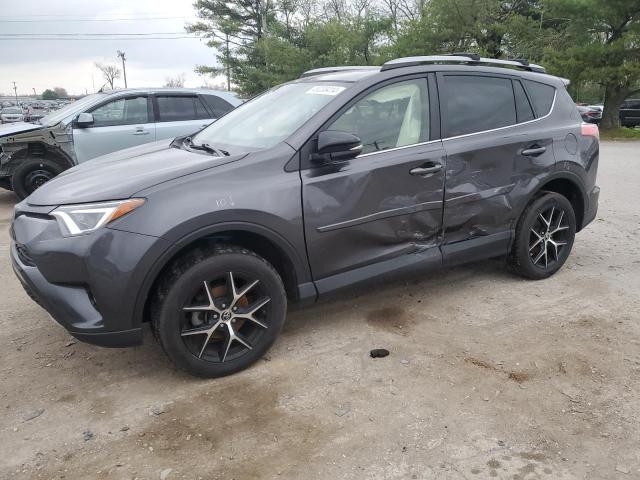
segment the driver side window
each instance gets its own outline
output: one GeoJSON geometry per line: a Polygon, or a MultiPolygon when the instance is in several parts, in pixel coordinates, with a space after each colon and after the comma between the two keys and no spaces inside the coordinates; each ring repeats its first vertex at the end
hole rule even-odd
{"type": "Polygon", "coordinates": [[[93,127],[139,124],[149,122],[148,114],[147,99],[146,95],[135,97],[121,98],[97,107],[91,112],[94,119],[93,127]]]}
{"type": "Polygon", "coordinates": [[[429,141],[429,103],[427,93],[427,79],[414,79],[385,86],[366,96],[354,104],[335,121],[328,129],[340,131],[356,135],[361,139],[363,147],[363,154],[429,141]]]}

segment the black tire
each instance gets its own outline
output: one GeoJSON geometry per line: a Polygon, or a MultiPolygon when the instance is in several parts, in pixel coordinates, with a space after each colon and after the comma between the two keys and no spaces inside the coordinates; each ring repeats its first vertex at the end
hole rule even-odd
{"type": "Polygon", "coordinates": [[[25,198],[42,185],[63,171],[64,167],[53,161],[42,158],[32,158],[25,158],[14,170],[11,181],[13,191],[21,199],[25,198]]]}
{"type": "Polygon", "coordinates": [[[563,266],[569,255],[575,238],[576,226],[575,214],[571,203],[562,195],[552,192],[542,192],[542,194],[533,200],[523,212],[517,224],[515,238],[508,260],[513,271],[522,276],[531,279],[544,279],[554,274],[563,266]]]}
{"type": "Polygon", "coordinates": [[[274,342],[281,330],[285,320],[287,303],[285,290],[281,278],[271,264],[254,253],[236,246],[217,246],[209,250],[195,250],[176,260],[169,271],[161,281],[151,309],[153,331],[165,353],[176,366],[195,376],[210,378],[232,374],[248,367],[260,358],[274,342]],[[246,313],[266,299],[270,299],[251,316],[254,320],[248,320],[246,313]],[[250,284],[254,285],[244,295],[233,300],[233,292],[241,293],[250,284]],[[202,310],[206,305],[215,305],[216,310],[202,310]],[[246,342],[252,348],[247,348],[242,342],[246,342]],[[234,304],[238,310],[231,311],[234,304]]]}

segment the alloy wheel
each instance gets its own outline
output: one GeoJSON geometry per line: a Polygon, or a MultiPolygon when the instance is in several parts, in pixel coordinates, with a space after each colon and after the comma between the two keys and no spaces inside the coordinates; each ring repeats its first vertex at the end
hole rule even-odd
{"type": "Polygon", "coordinates": [[[183,317],[180,334],[188,350],[198,358],[210,362],[221,363],[236,359],[245,354],[255,346],[269,326],[269,305],[271,298],[265,294],[260,281],[237,272],[228,272],[210,281],[204,281],[202,285],[187,302],[182,310],[183,317]]]}
{"type": "Polygon", "coordinates": [[[568,222],[564,221],[565,211],[561,208],[556,206],[552,206],[539,213],[535,221],[530,229],[529,254],[532,262],[535,266],[543,269],[547,269],[559,261],[564,248],[568,245],[569,239],[569,226],[568,222]]]}

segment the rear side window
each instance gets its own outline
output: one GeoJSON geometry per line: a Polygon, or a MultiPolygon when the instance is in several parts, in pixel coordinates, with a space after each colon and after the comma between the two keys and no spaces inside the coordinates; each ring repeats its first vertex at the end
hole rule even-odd
{"type": "Polygon", "coordinates": [[[446,75],[444,84],[443,109],[444,116],[443,120],[445,137],[450,137],[484,131],[516,124],[517,121],[513,87],[510,79],[494,77],[455,75],[446,75]]]}
{"type": "Polygon", "coordinates": [[[159,122],[184,121],[209,118],[209,116],[201,102],[197,96],[156,96],[159,114],[159,122]]]}
{"type": "Polygon", "coordinates": [[[525,86],[529,94],[529,97],[532,101],[536,116],[538,118],[545,116],[550,112],[555,96],[555,88],[551,86],[537,82],[528,80],[524,80],[525,86]]]}
{"type": "Polygon", "coordinates": [[[515,80],[514,79],[513,83],[516,105],[517,120],[519,124],[520,123],[532,120],[536,117],[535,116],[533,110],[522,85],[519,81],[515,80]]]}
{"type": "Polygon", "coordinates": [[[219,118],[234,108],[231,104],[220,98],[214,95],[203,95],[204,100],[209,108],[214,114],[215,118],[219,118]]]}

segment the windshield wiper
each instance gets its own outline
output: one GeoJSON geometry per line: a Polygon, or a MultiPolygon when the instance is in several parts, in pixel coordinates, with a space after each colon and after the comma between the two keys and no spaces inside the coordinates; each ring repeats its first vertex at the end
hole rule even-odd
{"type": "Polygon", "coordinates": [[[218,156],[230,156],[230,152],[220,149],[216,148],[206,143],[198,144],[193,143],[191,137],[187,137],[185,140],[189,145],[189,147],[195,150],[200,150],[205,151],[209,153],[212,153],[218,156]]]}

